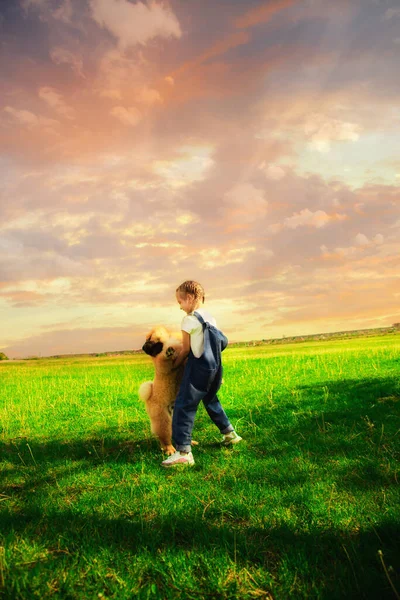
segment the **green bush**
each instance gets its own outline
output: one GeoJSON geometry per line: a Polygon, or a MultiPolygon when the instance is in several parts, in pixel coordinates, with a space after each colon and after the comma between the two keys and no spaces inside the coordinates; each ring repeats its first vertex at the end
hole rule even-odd
{"type": "Polygon", "coordinates": [[[0,360],[8,360],[8,358],[4,353],[0,352],[0,360]]]}

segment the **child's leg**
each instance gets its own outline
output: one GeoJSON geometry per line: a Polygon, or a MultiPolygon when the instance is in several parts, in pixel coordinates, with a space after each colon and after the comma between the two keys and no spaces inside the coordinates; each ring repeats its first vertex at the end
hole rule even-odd
{"type": "Polygon", "coordinates": [[[172,435],[177,451],[186,452],[191,452],[192,431],[198,406],[201,400],[201,396],[197,397],[197,395],[193,393],[193,389],[189,385],[185,385],[186,382],[183,382],[179,391],[175,403],[172,424],[172,435]]]}
{"type": "Polygon", "coordinates": [[[205,396],[203,400],[206,410],[208,414],[214,423],[218,428],[222,434],[226,434],[235,430],[231,424],[217,396],[218,395],[210,395],[205,396]]]}

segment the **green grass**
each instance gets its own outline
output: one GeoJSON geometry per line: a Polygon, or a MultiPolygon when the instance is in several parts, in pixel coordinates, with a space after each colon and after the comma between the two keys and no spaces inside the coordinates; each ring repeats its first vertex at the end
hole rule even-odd
{"type": "Polygon", "coordinates": [[[196,466],[188,469],[164,470],[160,465],[162,455],[150,432],[149,421],[136,393],[141,382],[152,378],[152,364],[146,355],[9,362],[0,364],[0,598],[91,599],[105,598],[220,599],[275,598],[400,598],[400,533],[399,454],[400,429],[400,335],[380,337],[229,349],[224,352],[225,380],[220,396],[226,412],[245,441],[232,449],[220,448],[218,432],[200,406],[194,429],[196,466]]]}

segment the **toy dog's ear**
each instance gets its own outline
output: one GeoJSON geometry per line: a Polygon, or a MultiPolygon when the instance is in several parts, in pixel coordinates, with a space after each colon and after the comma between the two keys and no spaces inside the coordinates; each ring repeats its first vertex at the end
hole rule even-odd
{"type": "Polygon", "coordinates": [[[163,344],[162,342],[158,342],[154,344],[151,350],[151,356],[154,357],[161,353],[163,349],[163,344]]]}
{"type": "Polygon", "coordinates": [[[153,357],[155,357],[160,353],[162,352],[163,348],[163,343],[161,342],[157,342],[155,343],[150,341],[146,341],[144,345],[142,346],[142,350],[147,354],[153,357]]]}

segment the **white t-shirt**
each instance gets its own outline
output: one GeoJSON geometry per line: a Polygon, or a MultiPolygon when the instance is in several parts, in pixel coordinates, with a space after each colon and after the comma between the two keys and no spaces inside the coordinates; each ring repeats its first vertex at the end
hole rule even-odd
{"type": "MultiPolygon", "coordinates": [[[[192,313],[185,316],[182,321],[181,330],[189,333],[191,349],[195,357],[198,358],[202,355],[204,348],[204,338],[202,325],[198,319],[192,313]]],[[[217,326],[216,320],[214,318],[209,312],[202,308],[199,308],[195,310],[201,315],[204,320],[212,325],[217,326]]]]}

